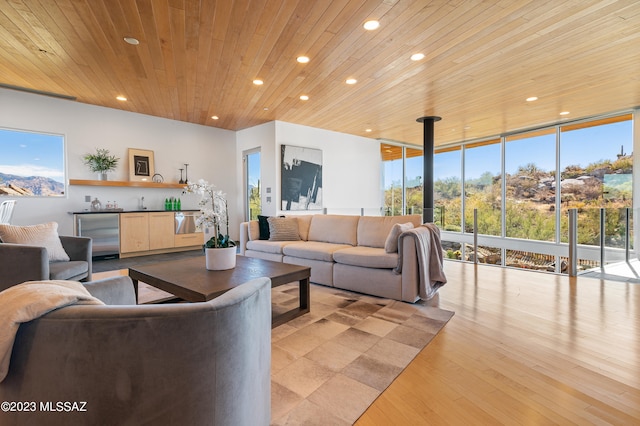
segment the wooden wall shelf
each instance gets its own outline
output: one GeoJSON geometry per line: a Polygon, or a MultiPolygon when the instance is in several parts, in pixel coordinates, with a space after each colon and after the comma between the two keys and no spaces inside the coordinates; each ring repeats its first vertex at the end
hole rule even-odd
{"type": "Polygon", "coordinates": [[[187,184],[171,183],[163,183],[139,181],[120,181],[98,180],[69,179],[69,185],[99,186],[122,187],[134,187],[153,188],[176,189],[183,189],[187,184]]]}

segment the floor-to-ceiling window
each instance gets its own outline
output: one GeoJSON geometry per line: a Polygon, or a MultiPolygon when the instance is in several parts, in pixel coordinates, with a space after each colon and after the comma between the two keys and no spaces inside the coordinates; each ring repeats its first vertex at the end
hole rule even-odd
{"type": "MultiPolygon", "coordinates": [[[[556,230],[556,154],[557,140],[555,127],[541,130],[515,134],[504,138],[505,156],[505,236],[511,238],[555,242],[557,237],[556,230]]],[[[556,257],[516,247],[505,251],[505,266],[524,267],[553,271],[556,257]]]]}
{"type": "Polygon", "coordinates": [[[626,209],[632,207],[632,125],[631,114],[616,117],[568,125],[560,127],[560,163],[562,214],[562,241],[567,241],[567,210],[573,208],[578,209],[578,244],[596,246],[600,244],[600,216],[604,211],[605,243],[608,247],[623,249],[625,247],[626,209]]]}
{"type": "MultiPolygon", "coordinates": [[[[456,232],[461,232],[462,228],[462,185],[461,168],[462,150],[460,146],[456,146],[444,149],[436,150],[434,154],[434,168],[433,172],[434,186],[434,221],[441,229],[456,232]]],[[[442,246],[447,258],[454,259],[461,259],[462,255],[462,244],[459,242],[442,239],[442,246]]]]}
{"type": "Polygon", "coordinates": [[[457,258],[557,272],[566,271],[567,209],[578,209],[578,227],[579,259],[583,268],[597,266],[600,238],[600,214],[604,210],[605,244],[614,262],[632,239],[632,234],[627,236],[627,222],[633,219],[628,208],[632,207],[632,158],[633,142],[631,113],[616,116],[572,122],[568,124],[550,126],[533,131],[517,132],[492,140],[466,143],[436,151],[434,158],[434,195],[436,207],[435,221],[444,232],[443,239],[460,242],[462,255],[457,258]],[[468,234],[473,232],[474,210],[476,214],[479,239],[478,253],[473,252],[468,234]],[[456,212],[461,212],[464,219],[461,223],[456,218],[456,212]],[[465,190],[460,198],[460,187],[465,190]]]}

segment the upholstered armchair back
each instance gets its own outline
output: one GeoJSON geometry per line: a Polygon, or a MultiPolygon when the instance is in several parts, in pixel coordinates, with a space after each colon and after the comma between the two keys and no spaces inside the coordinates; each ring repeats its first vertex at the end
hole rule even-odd
{"type": "MultiPolygon", "coordinates": [[[[185,425],[268,425],[270,421],[271,303],[269,278],[259,278],[243,284],[208,302],[153,305],[69,306],[50,313],[32,322],[21,325],[16,338],[7,377],[0,384],[0,401],[33,401],[37,403],[38,411],[0,413],[0,424],[41,424],[54,425],[87,424],[138,425],[144,424],[185,425]],[[80,404],[84,411],[67,411],[49,412],[39,409],[48,403],[67,402],[80,404]]],[[[119,277],[117,281],[115,298],[100,285],[86,284],[90,292],[107,303],[115,301],[135,301],[128,277],[119,277]]]]}
{"type": "Polygon", "coordinates": [[[92,280],[92,238],[69,236],[59,236],[60,243],[69,257],[69,261],[50,261],[47,247],[0,242],[0,291],[13,285],[28,281],[36,281],[52,279],[87,281],[92,280]]]}

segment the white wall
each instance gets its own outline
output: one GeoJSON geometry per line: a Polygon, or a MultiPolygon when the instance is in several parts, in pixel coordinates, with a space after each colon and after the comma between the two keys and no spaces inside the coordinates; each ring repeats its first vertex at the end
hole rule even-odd
{"type": "MultiPolygon", "coordinates": [[[[380,189],[380,146],[378,142],[371,139],[279,121],[275,121],[237,132],[237,162],[241,164],[243,152],[257,148],[261,150],[262,213],[266,215],[289,214],[316,214],[322,211],[283,211],[280,204],[281,180],[280,172],[281,168],[280,147],[284,144],[318,149],[322,150],[323,162],[323,205],[330,214],[360,214],[361,208],[365,209],[365,214],[375,214],[380,211],[382,193],[380,189]],[[266,201],[267,196],[271,196],[271,204],[266,201]],[[265,192],[268,187],[272,188],[270,194],[265,192]]],[[[238,193],[242,195],[243,187],[242,170],[238,170],[238,193]]],[[[241,195],[238,200],[237,211],[244,211],[244,201],[241,195]]]]}
{"type": "Polygon", "coordinates": [[[382,194],[380,188],[380,143],[372,139],[289,123],[276,121],[276,161],[272,163],[276,168],[270,172],[275,174],[275,200],[278,214],[305,213],[283,211],[280,205],[280,192],[281,187],[280,174],[280,145],[291,145],[318,149],[322,150],[323,166],[322,174],[323,186],[323,205],[329,213],[338,214],[359,214],[362,207],[368,215],[372,211],[379,211],[382,194]]]}
{"type": "MultiPolygon", "coordinates": [[[[232,237],[237,238],[238,222],[234,219],[238,216],[235,210],[236,179],[238,163],[231,160],[235,154],[235,132],[91,105],[44,96],[0,89],[0,127],[65,135],[68,179],[96,179],[96,174],[91,172],[83,163],[81,156],[98,148],[106,148],[120,159],[117,170],[109,174],[109,180],[128,180],[128,167],[127,148],[154,150],[155,171],[163,175],[165,182],[178,182],[180,175],[179,168],[184,168],[184,163],[188,163],[188,179],[193,180],[203,178],[215,184],[217,188],[229,194],[232,237]]],[[[162,209],[166,196],[181,197],[182,208],[197,208],[197,195],[182,195],[180,189],[167,189],[115,187],[67,186],[67,197],[30,197],[18,198],[12,223],[19,225],[37,224],[46,221],[56,221],[60,224],[59,233],[67,235],[73,234],[72,211],[82,211],[90,206],[84,200],[85,195],[96,197],[104,204],[108,201],[117,201],[120,207],[129,210],[137,209],[143,195],[147,209],[162,209]]]]}
{"type": "MultiPolygon", "coordinates": [[[[0,127],[65,135],[67,179],[97,179],[82,162],[83,155],[98,148],[106,148],[120,159],[117,170],[109,174],[109,180],[128,180],[127,148],[154,150],[155,171],[163,175],[165,182],[178,182],[184,163],[188,163],[189,180],[206,179],[228,194],[231,238],[238,239],[239,225],[244,216],[242,152],[259,147],[261,151],[262,188],[272,187],[272,194],[262,193],[263,213],[269,215],[283,213],[280,208],[280,145],[284,144],[321,149],[323,153],[323,203],[330,213],[358,214],[363,207],[370,214],[381,206],[379,143],[371,139],[277,121],[235,132],[54,98],[4,89],[0,89],[0,127]],[[266,196],[271,196],[271,203],[266,202],[266,196]]],[[[26,225],[52,221],[58,221],[62,235],[71,235],[73,231],[72,211],[82,211],[89,208],[84,196],[96,197],[102,202],[115,201],[126,210],[138,209],[143,195],[147,209],[163,209],[165,197],[181,197],[182,208],[197,208],[197,196],[183,195],[179,189],[78,186],[68,186],[66,197],[19,197],[14,213],[13,224],[26,225]]]]}
{"type": "MultiPolygon", "coordinates": [[[[277,204],[274,192],[276,183],[275,176],[273,172],[276,159],[275,144],[275,122],[269,122],[254,127],[238,131],[236,137],[237,142],[236,159],[236,163],[242,164],[243,157],[243,153],[256,148],[260,148],[261,182],[262,191],[261,198],[262,214],[267,215],[275,215],[277,204]],[[272,193],[267,195],[266,191],[267,186],[272,188],[272,193]],[[267,196],[271,196],[271,203],[267,202],[267,196]]],[[[244,198],[244,186],[246,185],[243,174],[243,167],[238,167],[237,181],[238,183],[237,191],[238,195],[236,209],[244,218],[245,207],[244,198]]]]}

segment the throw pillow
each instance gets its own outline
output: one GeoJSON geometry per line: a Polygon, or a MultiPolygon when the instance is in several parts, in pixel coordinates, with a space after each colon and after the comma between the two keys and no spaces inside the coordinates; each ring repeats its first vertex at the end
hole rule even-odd
{"type": "Polygon", "coordinates": [[[266,216],[258,215],[259,235],[259,239],[262,240],[269,240],[270,232],[269,228],[268,219],[270,217],[266,216]]]}
{"type": "Polygon", "coordinates": [[[270,217],[268,220],[270,237],[269,238],[270,241],[299,241],[300,239],[298,225],[298,220],[294,217],[270,217]]]}
{"type": "Polygon", "coordinates": [[[33,246],[44,247],[47,249],[48,257],[50,262],[61,261],[69,261],[70,259],[63,247],[57,232],[58,224],[55,222],[47,222],[49,223],[27,226],[19,226],[4,224],[0,224],[0,238],[3,242],[33,246]]]}
{"type": "Polygon", "coordinates": [[[248,240],[251,241],[258,240],[260,236],[259,233],[259,225],[257,220],[250,220],[248,223],[248,240]]]}
{"type": "Polygon", "coordinates": [[[385,252],[389,253],[393,253],[398,251],[398,239],[401,233],[413,228],[415,227],[412,223],[408,222],[403,224],[394,224],[389,233],[385,242],[385,252]]]}

